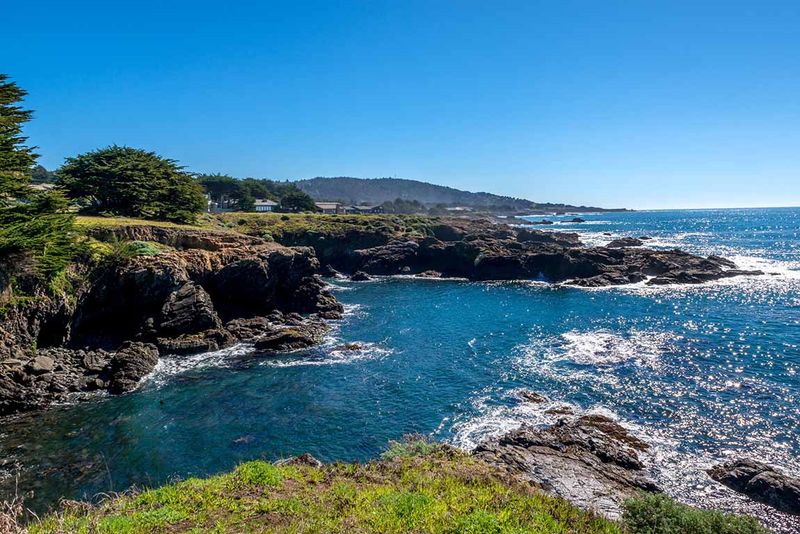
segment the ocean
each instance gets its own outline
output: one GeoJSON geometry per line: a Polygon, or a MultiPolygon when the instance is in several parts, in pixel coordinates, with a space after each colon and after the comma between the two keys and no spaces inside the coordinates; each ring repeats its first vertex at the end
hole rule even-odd
{"type": "Polygon", "coordinates": [[[673,496],[688,503],[756,514],[777,529],[798,521],[735,494],[710,480],[703,471],[715,463],[742,456],[760,459],[798,476],[800,469],[800,208],[748,209],[651,211],[580,215],[586,223],[571,223],[572,216],[550,218],[557,224],[535,228],[578,232],[585,243],[598,246],[621,236],[649,236],[647,246],[726,256],[747,269],[763,269],[765,276],[735,278],[697,286],[647,286],[643,284],[595,289],[557,287],[541,282],[482,283],[393,277],[358,283],[336,280],[330,284],[347,311],[320,348],[277,356],[256,355],[247,345],[190,357],[164,359],[138,392],[120,397],[105,396],[3,421],[0,431],[0,498],[27,493],[27,503],[39,511],[55,505],[59,498],[88,498],[95,494],[219,472],[251,458],[274,459],[309,452],[322,460],[367,460],[380,454],[389,441],[416,432],[466,448],[523,424],[548,424],[559,416],[544,413],[554,407],[606,414],[652,445],[643,458],[654,478],[673,496]],[[542,393],[550,400],[542,405],[520,402],[520,388],[542,393]],[[343,344],[359,343],[355,351],[343,344]]]}

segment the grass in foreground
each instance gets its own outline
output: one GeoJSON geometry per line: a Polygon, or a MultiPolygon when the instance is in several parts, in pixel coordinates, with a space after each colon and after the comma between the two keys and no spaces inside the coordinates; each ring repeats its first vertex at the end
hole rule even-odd
{"type": "Polygon", "coordinates": [[[30,532],[111,532],[115,533],[164,531],[227,532],[376,532],[489,533],[560,532],[611,533],[621,532],[616,524],[576,509],[565,501],[536,492],[530,486],[511,480],[483,463],[451,449],[437,446],[429,449],[422,455],[407,453],[368,464],[333,464],[319,468],[303,465],[276,465],[261,461],[243,464],[231,473],[202,480],[194,479],[110,501],[97,507],[69,506],[60,515],[53,515],[30,527],[30,532]]]}
{"type": "Polygon", "coordinates": [[[332,533],[337,532],[382,533],[439,533],[488,534],[521,533],[744,534],[765,532],[754,520],[699,510],[680,505],[663,496],[644,496],[628,502],[623,525],[581,511],[562,499],[548,496],[468,455],[445,446],[417,441],[392,445],[379,461],[366,464],[331,464],[319,468],[306,465],[280,465],[259,461],[242,464],[231,473],[204,479],[191,479],[134,495],[117,498],[95,507],[69,503],[64,511],[29,526],[31,533],[70,532],[251,532],[332,533]]]}

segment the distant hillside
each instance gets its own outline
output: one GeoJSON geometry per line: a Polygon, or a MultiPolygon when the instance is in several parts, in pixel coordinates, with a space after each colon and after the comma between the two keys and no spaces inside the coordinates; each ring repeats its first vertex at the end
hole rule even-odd
{"type": "Polygon", "coordinates": [[[318,178],[297,181],[296,185],[316,200],[339,201],[352,204],[378,204],[398,199],[415,200],[429,206],[440,204],[497,210],[512,211],[563,210],[572,211],[602,211],[602,208],[545,203],[537,203],[529,200],[480,192],[475,193],[414,180],[391,178],[380,178],[370,179],[346,177],[318,178]]]}

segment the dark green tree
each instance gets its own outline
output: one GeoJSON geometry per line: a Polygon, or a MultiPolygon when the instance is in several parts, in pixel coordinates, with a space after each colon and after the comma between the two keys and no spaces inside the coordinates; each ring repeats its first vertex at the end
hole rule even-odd
{"type": "Polygon", "coordinates": [[[90,213],[137,217],[186,223],[194,221],[198,213],[206,208],[206,199],[201,186],[173,160],[161,157],[156,153],[134,148],[114,145],[67,159],[65,163],[57,172],[59,186],[63,187],[69,197],[78,201],[83,211],[90,213]]]}
{"type": "Polygon", "coordinates": [[[25,146],[26,139],[22,134],[22,127],[32,117],[32,112],[22,108],[20,104],[26,93],[5,75],[0,74],[0,260],[14,257],[16,264],[0,266],[0,270],[10,270],[19,271],[28,261],[18,261],[22,258],[30,261],[39,275],[51,278],[65,267],[73,252],[72,232],[74,217],[69,211],[67,201],[59,191],[41,191],[30,187],[31,174],[37,157],[32,147],[25,146]]]}
{"type": "Polygon", "coordinates": [[[318,210],[312,198],[308,195],[298,189],[289,191],[281,197],[280,206],[282,211],[293,212],[313,212],[318,210]]]}
{"type": "Polygon", "coordinates": [[[238,209],[242,211],[254,211],[254,206],[255,198],[252,193],[243,180],[240,180],[230,176],[216,173],[218,174],[208,174],[198,175],[196,179],[204,189],[213,202],[217,203],[223,208],[227,208],[238,209]]]}

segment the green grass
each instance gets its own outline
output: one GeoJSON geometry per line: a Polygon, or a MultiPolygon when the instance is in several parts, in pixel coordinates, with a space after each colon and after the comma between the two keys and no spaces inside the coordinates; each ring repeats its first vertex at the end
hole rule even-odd
{"type": "Polygon", "coordinates": [[[202,224],[194,225],[186,225],[163,221],[156,221],[124,217],[82,216],[76,216],[75,223],[78,228],[110,228],[133,225],[144,225],[168,228],[177,228],[200,229],[204,227],[202,224]]]}
{"type": "Polygon", "coordinates": [[[473,534],[573,533],[590,534],[761,534],[766,532],[754,519],[712,512],[681,505],[662,495],[644,495],[628,500],[622,524],[580,510],[562,499],[546,495],[527,484],[460,451],[425,440],[413,439],[391,445],[380,461],[363,464],[330,464],[319,468],[306,465],[276,464],[260,461],[244,463],[230,473],[205,479],[195,478],[132,495],[124,495],[95,506],[68,502],[62,512],[50,515],[28,526],[30,533],[70,532],[101,533],[173,532],[263,532],[310,533],[351,532],[473,534]]]}
{"type": "Polygon", "coordinates": [[[323,234],[331,236],[343,236],[352,231],[377,233],[400,236],[419,237],[431,235],[431,229],[439,220],[434,217],[407,215],[376,214],[364,215],[250,213],[228,213],[215,215],[216,224],[208,222],[209,226],[223,227],[253,236],[270,237],[280,241],[287,237],[308,232],[323,234]]]}
{"type": "Polygon", "coordinates": [[[332,464],[319,468],[302,465],[279,465],[258,461],[242,464],[231,473],[204,479],[192,479],[135,495],[116,498],[98,506],[68,505],[64,511],[29,526],[31,533],[68,532],[296,532],[319,533],[342,532],[521,533],[620,533],[619,525],[574,508],[565,501],[536,492],[529,485],[513,480],[475,459],[446,447],[429,445],[424,454],[404,454],[369,464],[332,464]]]}
{"type": "Polygon", "coordinates": [[[528,534],[586,533],[627,534],[761,534],[767,532],[753,519],[700,510],[679,504],[662,495],[643,495],[627,501],[623,523],[614,522],[577,509],[566,501],[538,492],[532,486],[450,447],[423,440],[409,440],[391,445],[380,461],[363,464],[330,464],[319,468],[307,465],[275,464],[259,461],[242,464],[230,473],[204,479],[195,478],[132,495],[121,496],[96,506],[67,502],[65,509],[28,526],[31,533],[255,532],[308,533],[358,532],[363,533],[528,534]]]}

